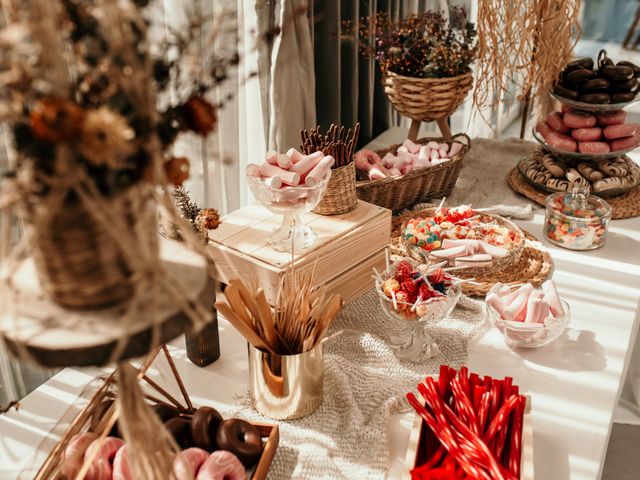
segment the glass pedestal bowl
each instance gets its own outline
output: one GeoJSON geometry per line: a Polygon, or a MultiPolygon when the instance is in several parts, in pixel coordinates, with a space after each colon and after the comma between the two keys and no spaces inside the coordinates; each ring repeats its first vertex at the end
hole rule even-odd
{"type": "MultiPolygon", "coordinates": [[[[390,337],[389,344],[395,352],[397,358],[402,361],[417,362],[423,361],[438,355],[440,351],[436,343],[427,331],[429,327],[443,319],[453,311],[461,295],[461,289],[459,285],[451,285],[445,292],[444,296],[431,298],[419,303],[416,308],[413,304],[398,301],[388,297],[383,290],[383,285],[380,279],[376,279],[375,284],[381,305],[388,317],[400,326],[401,332],[390,337]]],[[[428,266],[419,264],[408,258],[404,258],[397,261],[381,275],[383,281],[393,277],[397,266],[402,260],[406,260],[415,268],[423,273],[427,272],[428,266]]]]}
{"type": "Polygon", "coordinates": [[[275,250],[289,252],[300,252],[312,245],[316,237],[311,228],[303,225],[300,214],[310,212],[320,201],[327,187],[331,173],[330,169],[325,178],[314,186],[303,185],[294,187],[284,186],[280,188],[273,188],[268,183],[257,177],[247,176],[247,180],[251,191],[257,200],[275,214],[283,215],[282,223],[269,238],[269,242],[275,250]]]}

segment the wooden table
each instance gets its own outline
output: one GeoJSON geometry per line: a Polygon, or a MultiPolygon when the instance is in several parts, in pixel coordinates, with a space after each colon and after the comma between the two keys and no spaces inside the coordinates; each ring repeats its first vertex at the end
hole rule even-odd
{"type": "MultiPolygon", "coordinates": [[[[640,218],[612,222],[609,241],[603,249],[588,253],[573,252],[554,247],[547,243],[556,265],[554,277],[562,297],[570,303],[572,311],[571,326],[558,341],[542,349],[513,351],[506,346],[496,330],[486,330],[470,347],[468,364],[472,371],[497,377],[511,375],[523,392],[532,396],[535,461],[535,477],[546,480],[565,479],[588,480],[600,478],[613,416],[627,368],[639,320],[640,276],[640,218]]],[[[58,421],[69,408],[84,386],[96,374],[95,370],[65,369],[23,400],[21,410],[0,416],[0,478],[17,478],[17,472],[29,465],[39,466],[64,428],[58,421]]],[[[196,404],[206,401],[226,410],[237,402],[235,395],[245,392],[247,377],[246,345],[243,339],[226,321],[220,320],[221,360],[201,370],[187,361],[182,338],[173,343],[178,346],[176,362],[196,404]]],[[[404,468],[404,459],[412,415],[399,415],[392,418],[390,424],[390,446],[391,460],[389,478],[399,478],[404,468]]],[[[518,223],[541,239],[543,215],[538,211],[532,220],[518,223]]],[[[387,144],[397,142],[397,136],[388,135],[381,140],[387,144]]]]}

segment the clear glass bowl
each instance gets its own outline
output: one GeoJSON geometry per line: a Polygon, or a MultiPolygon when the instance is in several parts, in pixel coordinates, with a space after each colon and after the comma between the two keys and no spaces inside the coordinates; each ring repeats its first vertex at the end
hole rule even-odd
{"type": "MultiPolygon", "coordinates": [[[[571,315],[570,308],[567,302],[560,300],[565,313],[563,316],[555,318],[550,316],[545,320],[544,324],[535,324],[513,321],[503,320],[495,309],[486,303],[486,313],[492,325],[496,327],[503,335],[506,344],[513,348],[535,348],[547,345],[559,337],[570,322],[571,315]]],[[[498,289],[504,285],[500,283],[496,283],[489,291],[487,295],[491,292],[495,294],[498,289]]],[[[508,285],[509,291],[513,291],[522,286],[522,284],[508,285]]]]}
{"type": "MultiPolygon", "coordinates": [[[[459,285],[450,286],[445,296],[431,298],[419,304],[427,308],[420,308],[422,315],[418,315],[417,310],[411,311],[413,304],[402,302],[395,302],[384,293],[380,279],[376,279],[375,286],[382,307],[389,318],[396,322],[401,328],[401,333],[397,335],[391,335],[390,344],[399,360],[417,362],[432,358],[440,353],[436,343],[426,330],[429,326],[438,322],[450,314],[455,307],[461,295],[461,289],[459,285]]],[[[398,263],[403,260],[407,261],[419,271],[426,272],[428,267],[420,264],[409,258],[400,258],[381,274],[383,281],[394,276],[398,263]]]]}
{"type": "Polygon", "coordinates": [[[274,232],[269,239],[271,246],[278,251],[295,252],[300,252],[312,245],[316,237],[310,227],[303,225],[300,214],[310,212],[320,201],[327,188],[331,174],[330,169],[325,178],[320,182],[312,187],[304,185],[303,186],[274,188],[258,177],[246,176],[251,191],[255,198],[273,213],[283,215],[283,222],[274,232]]]}

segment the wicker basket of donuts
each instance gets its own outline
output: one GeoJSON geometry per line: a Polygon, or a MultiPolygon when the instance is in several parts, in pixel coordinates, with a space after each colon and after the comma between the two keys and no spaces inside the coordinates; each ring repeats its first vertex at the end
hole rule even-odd
{"type": "Polygon", "coordinates": [[[539,147],[532,155],[520,161],[518,167],[521,174],[530,184],[540,190],[551,193],[565,191],[571,191],[574,185],[588,186],[592,194],[605,198],[623,194],[640,184],[640,167],[628,157],[624,155],[618,157],[598,158],[574,158],[546,152],[539,147]]]}
{"type": "Polygon", "coordinates": [[[402,241],[409,255],[417,260],[432,264],[440,263],[448,268],[463,269],[470,274],[492,273],[518,260],[524,250],[525,238],[521,229],[511,221],[501,216],[476,210],[466,204],[455,207],[447,207],[429,208],[418,212],[416,216],[405,221],[402,227],[402,241]]]}
{"type": "MultiPolygon", "coordinates": [[[[159,475],[144,475],[145,478],[162,478],[174,480],[265,480],[279,442],[279,428],[273,424],[251,423],[235,418],[225,418],[214,408],[207,406],[197,408],[192,405],[176,370],[172,368],[184,397],[181,401],[148,377],[143,370],[140,376],[148,382],[144,396],[150,415],[155,415],[166,430],[161,436],[157,430],[150,436],[171,438],[172,450],[165,455],[152,448],[149,456],[164,457],[159,464],[167,466],[167,471],[159,475]]],[[[131,480],[142,477],[136,475],[142,461],[140,438],[133,440],[125,433],[135,427],[123,425],[122,404],[118,404],[118,384],[116,371],[99,386],[51,452],[36,475],[35,480],[93,480],[131,480]]],[[[147,436],[142,439],[145,445],[153,441],[147,436]]]]}

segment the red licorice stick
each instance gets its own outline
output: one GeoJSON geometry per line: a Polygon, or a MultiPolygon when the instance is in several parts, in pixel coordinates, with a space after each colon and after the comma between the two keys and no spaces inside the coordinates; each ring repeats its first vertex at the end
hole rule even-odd
{"type": "Polygon", "coordinates": [[[488,416],[490,408],[491,396],[490,392],[487,391],[483,393],[480,404],[480,407],[478,411],[478,414],[480,426],[480,431],[483,435],[488,425],[488,416]]]}
{"type": "Polygon", "coordinates": [[[512,427],[513,425],[510,443],[508,466],[509,470],[518,478],[520,477],[521,450],[522,442],[523,419],[526,401],[525,397],[520,396],[519,398],[517,407],[514,412],[512,427]]]}
{"type": "Polygon", "coordinates": [[[473,406],[476,412],[480,412],[480,403],[481,405],[482,396],[486,390],[484,386],[480,385],[475,385],[473,388],[473,406]]]}
{"type": "Polygon", "coordinates": [[[452,391],[457,408],[463,413],[463,415],[459,415],[471,428],[478,435],[478,421],[474,410],[469,400],[469,398],[465,393],[459,379],[454,379],[451,383],[452,391]]]}
{"type": "Polygon", "coordinates": [[[427,461],[423,466],[428,469],[428,468],[432,468],[438,466],[444,456],[446,452],[446,449],[441,445],[440,445],[431,457],[427,461]]]}
{"type": "MultiPolygon", "coordinates": [[[[490,480],[490,477],[482,470],[473,465],[461,451],[449,427],[449,423],[444,412],[446,410],[451,411],[450,407],[443,402],[438,393],[432,379],[428,378],[426,384],[422,384],[418,385],[418,389],[433,412],[435,418],[438,423],[438,427],[432,429],[436,435],[462,468],[470,475],[474,478],[485,480],[490,480]]],[[[455,414],[451,413],[456,419],[455,414]]]]}
{"type": "Polygon", "coordinates": [[[500,426],[503,426],[508,415],[511,411],[517,404],[520,397],[513,395],[501,406],[498,412],[494,417],[492,421],[483,438],[486,442],[490,441],[494,437],[500,426]]]}

